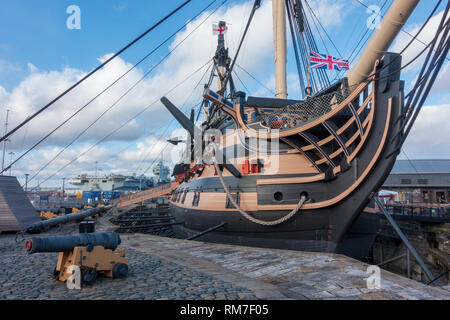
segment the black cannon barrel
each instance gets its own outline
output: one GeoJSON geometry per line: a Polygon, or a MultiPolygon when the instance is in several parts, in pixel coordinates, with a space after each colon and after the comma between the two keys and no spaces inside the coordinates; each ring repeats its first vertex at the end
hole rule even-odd
{"type": "Polygon", "coordinates": [[[38,237],[40,238],[34,237],[26,242],[25,247],[29,254],[43,252],[62,252],[69,251],[78,246],[101,246],[107,249],[115,250],[121,242],[120,236],[114,232],[107,232],[105,233],[88,233],[64,236],[38,237]]]}
{"type": "Polygon", "coordinates": [[[112,206],[106,206],[102,207],[99,207],[85,210],[85,211],[70,214],[39,222],[32,224],[26,228],[25,232],[30,233],[34,233],[49,227],[67,223],[79,220],[95,215],[104,211],[112,208],[112,206]]]}

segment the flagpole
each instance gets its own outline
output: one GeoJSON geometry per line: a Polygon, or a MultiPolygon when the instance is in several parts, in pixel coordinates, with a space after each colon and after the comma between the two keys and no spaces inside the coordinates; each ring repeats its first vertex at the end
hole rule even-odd
{"type": "Polygon", "coordinates": [[[311,95],[310,82],[311,66],[311,50],[309,47],[308,67],[308,83],[306,91],[307,91],[306,94],[309,97],[311,95]]]}

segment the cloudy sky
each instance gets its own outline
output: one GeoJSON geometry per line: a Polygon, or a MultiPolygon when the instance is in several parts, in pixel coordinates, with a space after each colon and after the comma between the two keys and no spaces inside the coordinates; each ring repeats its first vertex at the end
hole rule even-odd
{"type": "MultiPolygon", "coordinates": [[[[105,173],[143,174],[151,175],[151,166],[161,158],[167,163],[180,151],[166,148],[166,139],[181,135],[179,127],[159,101],[164,94],[187,113],[201,101],[201,93],[216,45],[216,39],[212,34],[212,23],[225,19],[230,27],[225,39],[233,56],[254,1],[234,0],[217,0],[201,15],[192,19],[213,0],[195,0],[177,14],[13,135],[7,144],[5,161],[7,165],[103,90],[187,22],[187,26],[80,112],[70,121],[17,163],[11,170],[23,182],[25,173],[30,173],[32,187],[41,182],[45,186],[60,185],[62,177],[69,178],[81,173],[95,174],[96,165],[105,173]],[[73,139],[73,145],[62,151],[73,139]],[[98,118],[96,124],[85,130],[98,118]],[[169,57],[160,62],[170,52],[169,57]]],[[[0,122],[3,128],[7,108],[9,111],[9,129],[17,125],[150,26],[179,5],[183,1],[111,0],[82,0],[12,1],[0,0],[0,122]],[[75,3],[81,10],[81,29],[67,28],[67,8],[75,3]]],[[[450,65],[447,60],[439,78],[404,148],[408,158],[450,158],[450,103],[450,65]]],[[[274,85],[273,68],[271,0],[263,0],[261,8],[257,12],[237,63],[260,81],[261,85],[240,69],[236,68],[242,82],[235,80],[240,90],[250,95],[273,96],[274,85]]],[[[356,0],[309,0],[310,5],[344,57],[348,58],[367,29],[366,23],[372,13],[356,0]]],[[[435,0],[422,1],[392,47],[392,51],[400,51],[411,38],[407,33],[415,34],[434,6],[435,0]]],[[[289,98],[299,98],[300,94],[292,49],[288,57],[289,98]]],[[[424,44],[429,42],[442,14],[442,6],[419,38],[424,44]]],[[[407,68],[402,76],[408,89],[421,65],[419,61],[407,68]]],[[[407,62],[423,49],[423,44],[417,41],[405,52],[403,62],[407,62]]],[[[383,14],[393,0],[363,0],[364,4],[381,6],[383,14]]],[[[339,57],[329,42],[327,48],[319,43],[319,49],[339,57]]]]}

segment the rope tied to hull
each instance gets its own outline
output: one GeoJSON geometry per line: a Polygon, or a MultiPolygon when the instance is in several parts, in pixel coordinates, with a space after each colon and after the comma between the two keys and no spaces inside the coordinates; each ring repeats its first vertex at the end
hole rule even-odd
{"type": "Polygon", "coordinates": [[[225,191],[228,198],[233,205],[240,213],[244,217],[250,221],[257,224],[265,226],[273,226],[278,225],[290,219],[299,212],[306,200],[306,196],[302,195],[297,205],[291,212],[284,216],[276,220],[270,221],[266,221],[258,219],[252,216],[243,210],[237,203],[234,199],[229,189],[224,180],[223,176],[216,159],[215,153],[217,146],[215,146],[210,154],[212,154],[212,160],[220,181],[225,191]]]}

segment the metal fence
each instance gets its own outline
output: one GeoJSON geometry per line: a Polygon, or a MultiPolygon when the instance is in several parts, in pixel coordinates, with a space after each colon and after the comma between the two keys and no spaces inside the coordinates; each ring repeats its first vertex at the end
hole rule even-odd
{"type": "Polygon", "coordinates": [[[407,205],[409,206],[401,205],[395,205],[389,204],[385,206],[390,213],[395,216],[409,217],[414,218],[427,218],[431,220],[437,220],[435,219],[444,220],[448,220],[450,223],[450,206],[441,207],[421,206],[407,205]]]}

